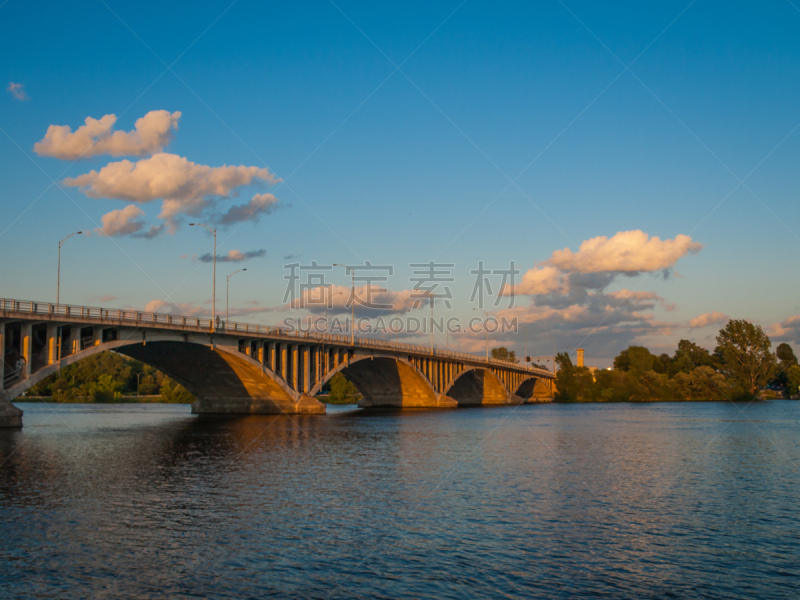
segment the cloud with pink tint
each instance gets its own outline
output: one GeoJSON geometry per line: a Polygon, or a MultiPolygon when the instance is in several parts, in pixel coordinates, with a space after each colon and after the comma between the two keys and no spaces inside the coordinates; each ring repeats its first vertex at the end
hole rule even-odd
{"type": "MultiPolygon", "coordinates": [[[[561,271],[555,267],[549,266],[532,268],[524,274],[521,282],[513,287],[513,293],[521,295],[535,295],[546,294],[561,291],[563,286],[562,275],[561,271]]],[[[512,292],[512,288],[509,287],[502,290],[502,295],[510,295],[512,292]]]]}
{"type": "MultiPolygon", "coordinates": [[[[400,314],[418,308],[422,305],[427,306],[427,293],[415,290],[406,290],[394,291],[383,288],[378,283],[371,285],[355,286],[356,308],[356,316],[376,317],[385,314],[400,314]],[[373,308],[363,304],[370,304],[373,308]]],[[[329,310],[332,314],[339,313],[348,313],[351,309],[351,287],[332,284],[328,286],[305,287],[299,290],[299,297],[288,303],[288,308],[299,309],[305,309],[312,313],[324,313],[328,299],[330,306],[329,310]]]]}
{"type": "Polygon", "coordinates": [[[25,101],[30,99],[27,95],[24,89],[24,84],[10,82],[7,87],[6,90],[14,96],[14,98],[20,101],[25,101]]]}
{"type": "Polygon", "coordinates": [[[712,325],[720,325],[728,322],[730,316],[717,311],[710,312],[701,314],[694,318],[690,319],[689,324],[691,328],[700,328],[712,325]]]}
{"type": "Polygon", "coordinates": [[[274,182],[276,177],[265,168],[242,166],[230,166],[212,167],[194,163],[181,156],[165,153],[158,153],[148,158],[133,162],[126,160],[109,163],[98,171],[94,170],[74,178],[65,178],[64,184],[71,187],[79,187],[88,197],[121,199],[137,203],[146,203],[159,199],[163,200],[160,218],[170,221],[182,214],[196,215],[208,206],[211,198],[225,197],[241,186],[248,185],[257,180],[274,182]]]}
{"type": "Polygon", "coordinates": [[[226,213],[219,218],[220,225],[228,225],[241,222],[249,221],[256,224],[261,216],[271,214],[277,207],[279,200],[272,193],[265,193],[261,194],[256,194],[249,203],[231,206],[226,213]]]}
{"type": "MultiPolygon", "coordinates": [[[[210,318],[210,309],[207,302],[200,304],[193,302],[174,303],[158,299],[155,299],[148,302],[144,308],[144,312],[158,313],[183,316],[206,318],[210,318]]],[[[257,300],[244,303],[249,306],[237,307],[231,307],[228,312],[231,317],[246,317],[266,313],[283,311],[284,307],[278,307],[262,306],[257,300]]]]}
{"type": "Polygon", "coordinates": [[[88,296],[87,299],[88,302],[99,302],[101,303],[110,302],[118,299],[118,297],[114,295],[110,294],[106,294],[98,296],[96,295],[88,296]]]}
{"type": "MultiPolygon", "coordinates": [[[[238,250],[230,250],[225,254],[216,256],[216,262],[241,262],[255,258],[260,258],[266,255],[266,249],[260,249],[258,250],[249,251],[244,253],[238,250]]],[[[208,263],[213,262],[214,258],[211,253],[208,253],[195,258],[201,262],[208,263]]]]}
{"type": "Polygon", "coordinates": [[[181,303],[170,302],[158,299],[148,301],[144,309],[144,312],[199,317],[208,316],[210,312],[208,309],[193,302],[181,303]]]}
{"type": "Polygon", "coordinates": [[[619,232],[612,237],[600,236],[582,242],[578,251],[574,252],[567,248],[555,251],[543,264],[555,267],[565,272],[588,273],[598,273],[603,272],[633,274],[661,271],[672,268],[679,259],[690,253],[694,254],[702,250],[702,244],[694,241],[689,236],[680,234],[673,239],[662,240],[656,236],[651,237],[641,230],[619,232]]]}
{"type": "Polygon", "coordinates": [[[626,289],[621,289],[616,291],[606,293],[606,296],[620,301],[634,301],[638,302],[640,306],[644,305],[653,308],[657,304],[661,306],[666,312],[671,312],[676,309],[676,304],[667,302],[660,296],[654,292],[648,291],[634,291],[626,289]]]}
{"type": "Polygon", "coordinates": [[[112,211],[102,216],[102,227],[94,230],[98,235],[111,237],[116,236],[129,235],[139,232],[146,224],[142,221],[137,219],[145,214],[138,206],[132,204],[122,209],[112,211]]]}
{"type": "Polygon", "coordinates": [[[773,340],[800,343],[800,315],[789,317],[782,322],[773,324],[767,328],[767,333],[773,340]]]}
{"type": "Polygon", "coordinates": [[[105,154],[115,157],[124,156],[144,156],[159,152],[172,141],[173,131],[177,129],[181,113],[178,111],[171,113],[165,110],[153,110],[137,120],[133,131],[112,131],[117,118],[114,114],[108,114],[99,119],[87,117],[84,124],[73,132],[68,125],[50,125],[43,139],[34,145],[34,150],[38,155],[52,157],[64,160],[86,159],[105,154]]]}

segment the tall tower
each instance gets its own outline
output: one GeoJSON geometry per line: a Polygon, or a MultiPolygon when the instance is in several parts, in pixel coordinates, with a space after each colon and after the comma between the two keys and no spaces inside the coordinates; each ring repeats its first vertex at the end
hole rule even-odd
{"type": "Polygon", "coordinates": [[[577,367],[583,367],[584,365],[584,350],[583,348],[579,348],[578,350],[577,348],[577,367]]]}

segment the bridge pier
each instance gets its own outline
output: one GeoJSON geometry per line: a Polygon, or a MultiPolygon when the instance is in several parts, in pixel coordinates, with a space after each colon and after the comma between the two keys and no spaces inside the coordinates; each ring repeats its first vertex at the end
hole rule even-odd
{"type": "Polygon", "coordinates": [[[23,411],[15,406],[11,402],[5,401],[0,401],[0,428],[18,427],[22,427],[22,421],[23,411]]]}
{"type": "Polygon", "coordinates": [[[281,414],[312,415],[325,414],[326,410],[325,405],[314,398],[303,393],[298,400],[286,398],[262,398],[201,398],[192,404],[192,413],[202,415],[235,415],[256,414],[277,415],[281,414]]]}

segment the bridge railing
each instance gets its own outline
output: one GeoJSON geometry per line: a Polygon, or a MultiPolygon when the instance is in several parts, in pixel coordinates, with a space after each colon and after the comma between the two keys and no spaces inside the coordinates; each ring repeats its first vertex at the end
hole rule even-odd
{"type": "MultiPolygon", "coordinates": [[[[0,311],[22,313],[55,317],[59,316],[76,319],[115,321],[128,325],[145,324],[159,324],[171,327],[190,327],[211,333],[213,323],[212,319],[162,313],[147,312],[125,309],[113,309],[0,298],[0,311]]],[[[428,346],[368,338],[357,337],[353,340],[356,347],[384,349],[475,362],[480,362],[499,367],[520,369],[544,375],[554,375],[549,370],[493,358],[486,358],[479,355],[437,348],[432,349],[428,346]]],[[[227,334],[236,333],[276,336],[305,339],[338,345],[351,346],[351,335],[327,334],[323,333],[294,331],[279,327],[235,322],[223,322],[216,330],[227,334]]]]}

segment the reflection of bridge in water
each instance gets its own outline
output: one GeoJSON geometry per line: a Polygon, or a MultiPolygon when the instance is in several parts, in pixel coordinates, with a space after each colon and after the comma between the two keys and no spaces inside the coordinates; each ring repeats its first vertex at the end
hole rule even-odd
{"type": "Polygon", "coordinates": [[[141,361],[160,370],[189,390],[198,400],[192,406],[193,413],[261,414],[324,414],[325,406],[314,398],[328,380],[339,371],[355,384],[362,396],[360,407],[430,408],[466,405],[519,404],[531,399],[553,396],[553,371],[470,354],[415,345],[348,336],[293,332],[277,327],[227,322],[222,329],[214,329],[212,320],[155,313],[0,299],[0,348],[4,360],[0,361],[0,426],[21,426],[22,412],[10,402],[57,370],[96,353],[111,350],[141,361]]]}

